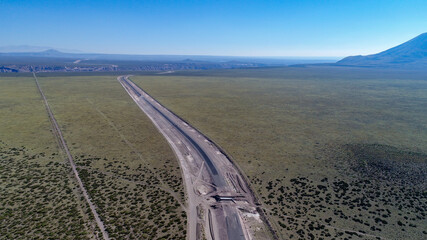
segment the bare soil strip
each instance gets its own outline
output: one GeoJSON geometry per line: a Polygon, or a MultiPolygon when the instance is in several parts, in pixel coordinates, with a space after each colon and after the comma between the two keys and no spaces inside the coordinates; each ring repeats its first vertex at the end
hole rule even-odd
{"type": "Polygon", "coordinates": [[[222,150],[204,135],[162,105],[131,81],[125,76],[121,76],[117,79],[139,107],[149,118],[166,139],[176,155],[181,166],[187,196],[188,240],[195,240],[202,236],[207,239],[226,239],[233,240],[266,239],[274,238],[269,230],[265,220],[260,214],[255,197],[237,168],[222,150]]]}
{"type": "Polygon", "coordinates": [[[92,202],[80,178],[74,162],[73,158],[63,137],[62,133],[56,120],[50,108],[47,100],[40,86],[37,78],[35,73],[33,72],[34,79],[38,89],[43,99],[50,120],[52,124],[52,128],[55,136],[60,144],[60,148],[66,153],[67,157],[75,177],[79,185],[79,187],[85,199],[89,206],[97,224],[102,234],[104,240],[108,240],[110,239],[106,230],[105,229],[104,224],[96,211],[96,207],[92,202]]]}

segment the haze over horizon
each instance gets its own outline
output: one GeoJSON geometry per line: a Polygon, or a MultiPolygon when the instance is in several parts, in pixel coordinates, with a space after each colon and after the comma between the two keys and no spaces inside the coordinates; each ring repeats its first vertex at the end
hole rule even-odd
{"type": "Polygon", "coordinates": [[[28,1],[0,1],[0,19],[3,23],[4,34],[0,40],[0,46],[13,46],[22,45],[47,46],[57,49],[76,49],[83,52],[126,54],[206,55],[227,56],[316,57],[339,57],[377,53],[406,41],[426,31],[427,21],[427,3],[418,0],[404,1],[359,1],[355,2],[339,1],[318,2],[313,0],[301,1],[146,1],[60,1],[56,2],[26,0],[28,1]]]}

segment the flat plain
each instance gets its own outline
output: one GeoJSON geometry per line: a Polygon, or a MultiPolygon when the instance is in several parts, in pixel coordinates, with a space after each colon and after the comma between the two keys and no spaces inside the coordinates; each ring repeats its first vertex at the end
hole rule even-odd
{"type": "Polygon", "coordinates": [[[180,72],[158,76],[135,76],[131,79],[159,101],[209,137],[230,154],[247,175],[280,237],[286,239],[425,239],[427,235],[426,211],[427,207],[427,125],[427,81],[425,73],[391,70],[321,67],[291,67],[287,68],[273,68],[180,72]]]}
{"type": "Polygon", "coordinates": [[[50,123],[34,81],[31,77],[10,78],[2,77],[0,81],[0,212],[0,239],[91,239],[97,232],[92,223],[90,215],[86,214],[87,207],[77,196],[77,185],[74,181],[67,165],[50,130],[50,123]]]}
{"type": "MultiPolygon", "coordinates": [[[[165,141],[148,119],[131,100],[114,76],[39,77],[39,81],[76,163],[79,174],[102,220],[111,239],[186,239],[186,223],[185,202],[179,166],[173,153],[165,141]]],[[[32,78],[14,77],[2,77],[1,125],[2,155],[1,164],[2,177],[1,188],[8,194],[2,194],[0,211],[1,233],[6,232],[5,239],[29,236],[42,239],[49,237],[57,239],[90,239],[99,234],[91,215],[81,198],[69,167],[57,146],[50,125],[45,108],[32,78]],[[30,216],[22,218],[22,214],[30,216]]]]}
{"type": "Polygon", "coordinates": [[[82,179],[85,185],[98,208],[98,212],[105,224],[111,238],[116,239],[148,239],[180,239],[185,238],[185,230],[186,224],[184,208],[185,203],[179,165],[168,145],[149,120],[132,101],[118,82],[115,77],[41,77],[39,80],[59,124],[72,151],[82,179]]]}
{"type": "MultiPolygon", "coordinates": [[[[130,77],[140,86],[158,100],[221,146],[234,160],[247,176],[275,230],[281,239],[426,239],[427,180],[427,81],[425,73],[392,70],[316,67],[292,67],[287,68],[238,69],[230,70],[186,71],[159,75],[152,73],[130,77]]],[[[39,74],[39,80],[76,162],[80,175],[112,239],[184,239],[186,235],[185,199],[179,166],[171,149],[142,111],[131,100],[114,76],[103,73],[67,74],[39,74]]],[[[51,132],[51,126],[33,78],[18,74],[0,76],[0,191],[0,219],[1,239],[31,238],[36,239],[95,239],[99,232],[85,203],[82,199],[69,167],[51,132]]]]}

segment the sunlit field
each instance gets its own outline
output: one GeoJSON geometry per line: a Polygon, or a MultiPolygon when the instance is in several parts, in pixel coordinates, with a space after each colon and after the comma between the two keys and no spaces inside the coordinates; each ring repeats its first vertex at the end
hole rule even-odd
{"type": "MultiPolygon", "coordinates": [[[[185,200],[179,167],[174,155],[166,142],[148,119],[125,92],[114,76],[64,77],[56,76],[38,78],[58,122],[77,165],[80,176],[93,201],[110,237],[116,239],[185,239],[186,227],[185,200]]],[[[94,239],[99,233],[91,214],[77,189],[70,167],[57,146],[46,111],[33,79],[29,77],[0,77],[0,100],[1,179],[0,216],[1,238],[8,239],[26,238],[25,236],[42,239],[49,237],[56,239],[94,239]]]]}
{"type": "Polygon", "coordinates": [[[427,207],[426,183],[427,157],[427,79],[423,73],[388,70],[345,68],[322,68],[297,67],[291,68],[251,69],[181,72],[159,76],[133,76],[133,80],[163,104],[192,124],[224,148],[234,159],[247,175],[280,237],[284,239],[337,238],[373,239],[378,237],[389,239],[425,239],[427,223],[425,218],[427,207]]]}
{"type": "Polygon", "coordinates": [[[0,84],[0,218],[0,239],[87,239],[94,238],[97,232],[87,211],[88,207],[78,196],[77,185],[74,181],[69,167],[66,163],[50,130],[50,122],[33,78],[0,77],[0,84]]]}
{"type": "Polygon", "coordinates": [[[185,203],[180,171],[177,160],[166,142],[151,122],[127,94],[117,81],[115,76],[89,77],[80,77],[40,77],[39,80],[54,113],[74,156],[85,185],[99,209],[98,213],[106,224],[106,228],[112,238],[117,239],[129,238],[134,239],[185,239],[186,217],[183,207],[185,203]]]}

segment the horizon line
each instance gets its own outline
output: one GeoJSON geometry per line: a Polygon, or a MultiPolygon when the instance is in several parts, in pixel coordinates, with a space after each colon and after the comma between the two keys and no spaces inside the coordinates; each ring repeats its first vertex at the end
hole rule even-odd
{"type": "Polygon", "coordinates": [[[78,50],[65,49],[50,47],[43,47],[27,45],[17,45],[13,46],[9,45],[10,46],[0,46],[0,48],[13,47],[27,46],[32,47],[47,48],[43,50],[29,51],[0,51],[0,53],[40,53],[49,51],[53,50],[60,53],[73,54],[91,54],[114,55],[118,55],[141,56],[184,56],[207,57],[219,57],[242,58],[262,58],[285,59],[298,59],[305,58],[303,59],[311,58],[334,59],[347,57],[348,56],[335,56],[313,55],[287,55],[289,56],[283,55],[224,55],[202,54],[179,54],[169,53],[171,54],[163,53],[118,53],[96,52],[86,52],[78,50]]]}

